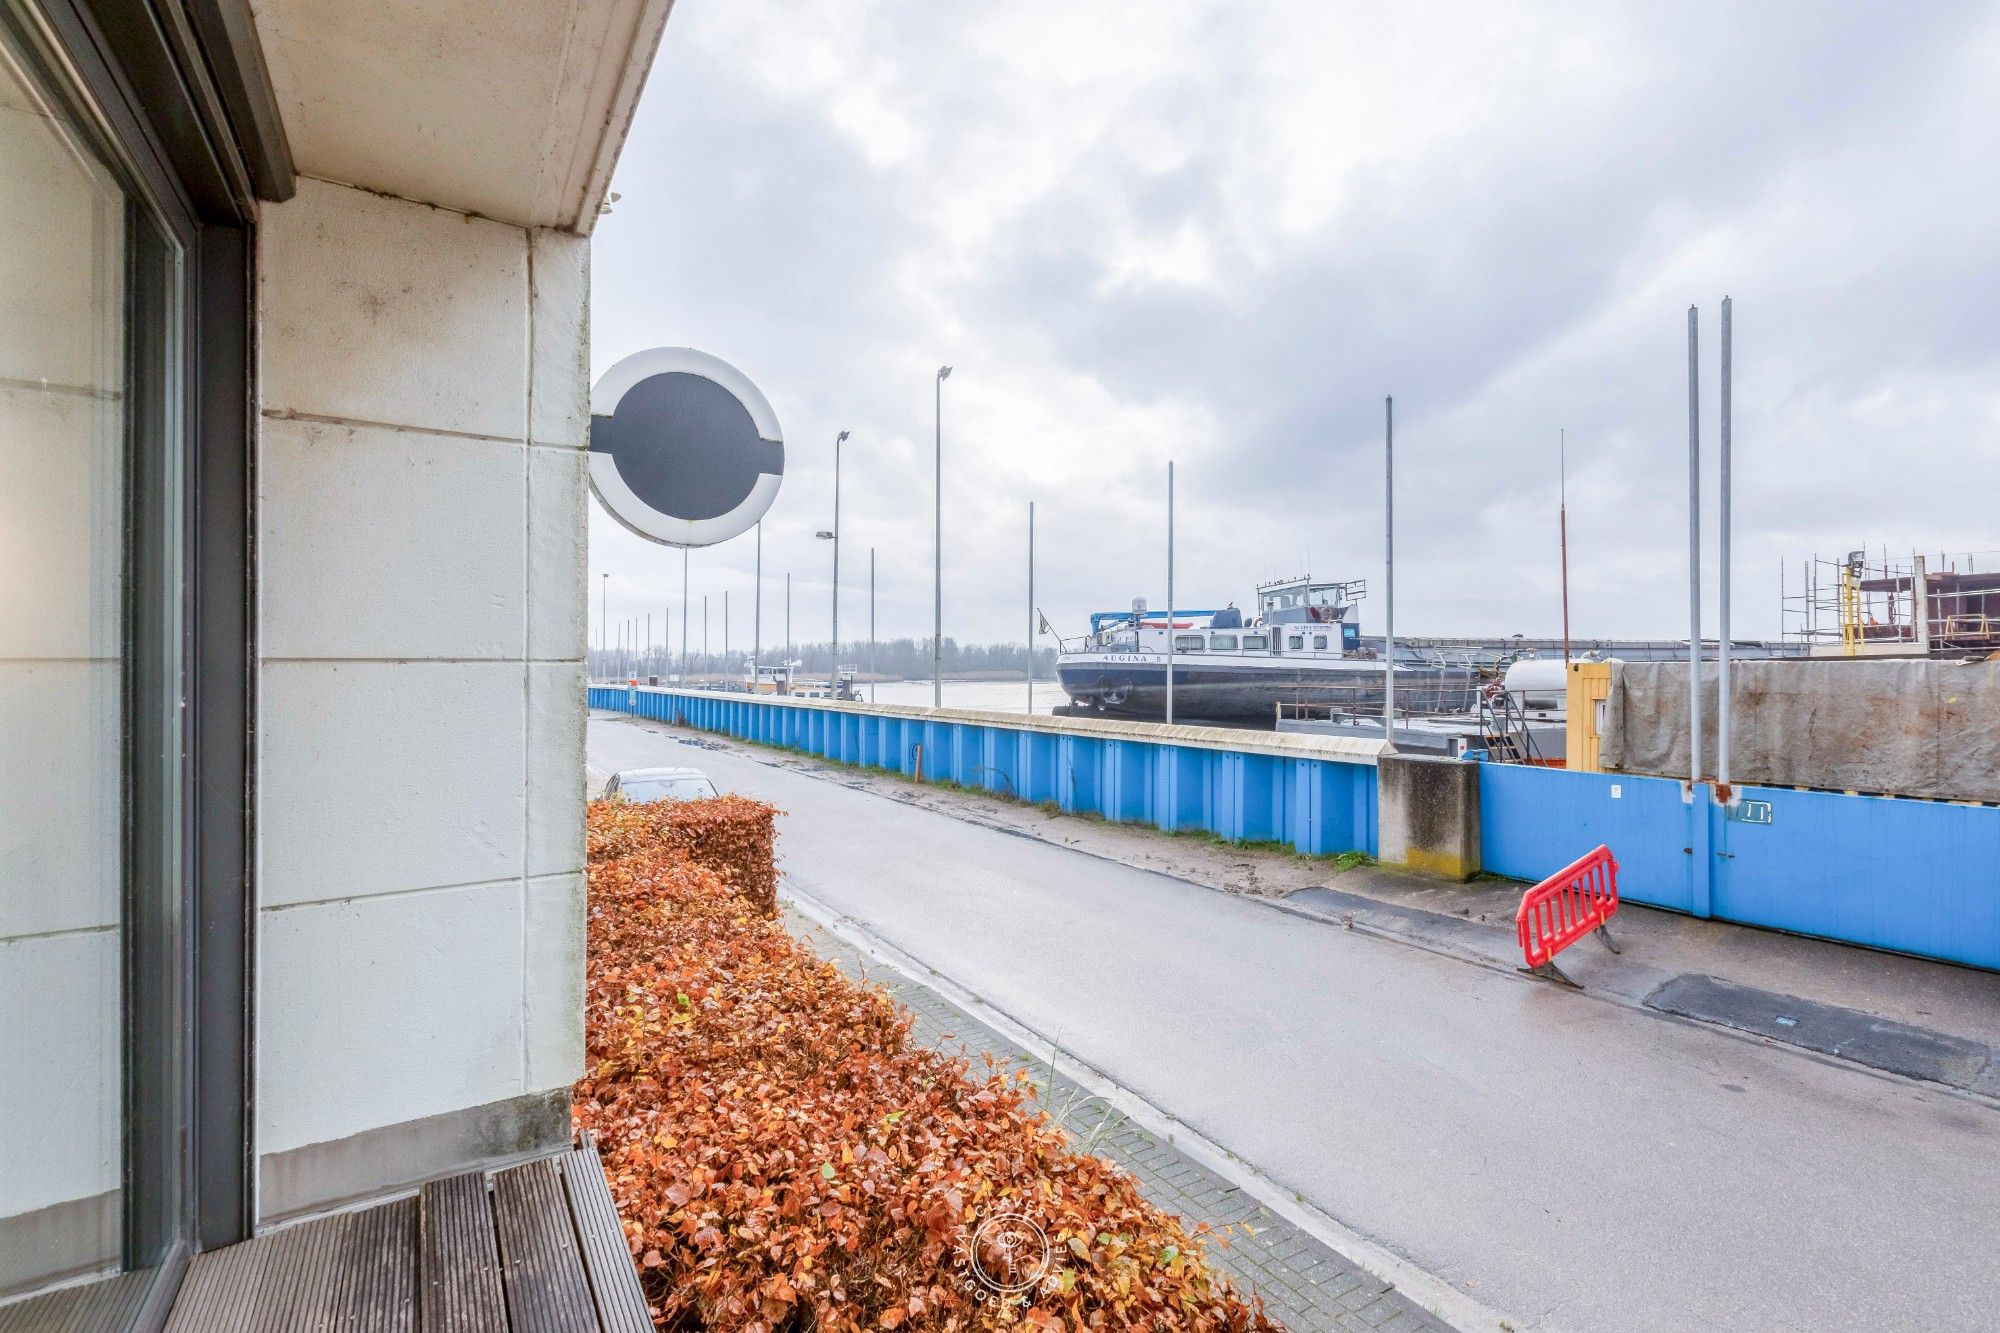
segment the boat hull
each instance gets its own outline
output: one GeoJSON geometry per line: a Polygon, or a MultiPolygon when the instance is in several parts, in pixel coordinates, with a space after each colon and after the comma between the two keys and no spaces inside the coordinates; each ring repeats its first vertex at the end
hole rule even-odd
{"type": "MultiPolygon", "coordinates": [[[[1173,670],[1175,720],[1273,722],[1279,703],[1360,712],[1380,712],[1387,672],[1379,659],[1252,657],[1226,659],[1211,654],[1176,658],[1173,670]]],[[[1086,653],[1065,655],[1057,662],[1058,681],[1074,705],[1121,716],[1155,720],[1165,717],[1167,660],[1158,654],[1086,653]]],[[[1440,712],[1465,712],[1476,705],[1475,673],[1469,667],[1398,663],[1396,670],[1397,706],[1440,712]]]]}

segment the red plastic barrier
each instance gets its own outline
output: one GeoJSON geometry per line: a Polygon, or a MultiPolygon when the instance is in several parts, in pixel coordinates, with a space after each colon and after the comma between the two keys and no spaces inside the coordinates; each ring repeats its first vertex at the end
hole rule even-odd
{"type": "Polygon", "coordinates": [[[1548,965],[1557,953],[1593,931],[1603,927],[1617,910],[1617,864],[1607,846],[1601,846],[1526,892],[1517,912],[1517,930],[1527,968],[1536,969],[1548,965]]]}

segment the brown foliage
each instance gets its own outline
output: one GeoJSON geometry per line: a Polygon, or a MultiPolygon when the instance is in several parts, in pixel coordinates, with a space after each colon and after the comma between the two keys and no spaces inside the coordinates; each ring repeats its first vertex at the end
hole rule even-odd
{"type": "Polygon", "coordinates": [[[593,817],[588,822],[588,857],[592,864],[643,849],[651,853],[664,848],[681,852],[686,859],[718,873],[763,916],[776,915],[774,844],[774,807],[737,795],[699,801],[667,801],[620,805],[621,817],[615,820],[593,817]]]}
{"type": "Polygon", "coordinates": [[[631,1246],[661,1327],[768,1333],[791,1329],[1272,1329],[1260,1306],[1239,1299],[1177,1219],[1147,1204],[1130,1176],[1095,1157],[1074,1152],[1038,1106],[1023,1074],[986,1073],[910,1041],[910,1019],[878,988],[855,983],[730,890],[730,882],[690,853],[710,844],[675,830],[716,828],[688,805],[675,811],[600,802],[590,808],[587,1076],[576,1088],[577,1124],[596,1132],[631,1246]],[[1010,1214],[1029,1220],[1048,1241],[1051,1260],[992,1244],[991,1223],[1010,1214]],[[1021,1297],[1004,1297],[980,1277],[1041,1274],[1021,1297]]]}

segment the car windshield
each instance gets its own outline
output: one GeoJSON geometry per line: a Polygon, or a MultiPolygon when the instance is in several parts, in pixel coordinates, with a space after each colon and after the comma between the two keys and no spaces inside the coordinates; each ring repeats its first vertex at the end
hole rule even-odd
{"type": "Polygon", "coordinates": [[[711,781],[702,777],[640,779],[622,782],[618,793],[628,800],[639,803],[663,800],[695,800],[715,797],[717,792],[711,781]]]}

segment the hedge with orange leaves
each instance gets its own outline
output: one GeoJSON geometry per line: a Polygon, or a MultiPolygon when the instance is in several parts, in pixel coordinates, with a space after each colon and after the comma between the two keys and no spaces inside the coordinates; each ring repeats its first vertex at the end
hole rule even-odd
{"type": "Polygon", "coordinates": [[[775,1333],[787,1329],[1272,1329],[1260,1307],[1234,1294],[1178,1220],[1144,1202],[1129,1174],[1071,1149],[1040,1109],[1023,1074],[975,1076],[966,1063],[911,1042],[909,1014],[816,956],[661,831],[661,813],[648,807],[596,802],[589,813],[588,1077],[576,1087],[576,1122],[595,1133],[656,1318],[663,1328],[775,1333]],[[1047,1239],[1052,1258],[979,1246],[980,1226],[1008,1213],[1027,1220],[1047,1239]],[[1002,1294],[993,1283],[1040,1274],[1022,1295],[1002,1294]]]}
{"type": "Polygon", "coordinates": [[[763,916],[776,915],[776,872],[774,858],[774,807],[736,795],[701,801],[662,801],[625,806],[630,815],[617,821],[590,821],[589,848],[591,862],[642,848],[655,852],[663,845],[718,873],[763,916]]]}

